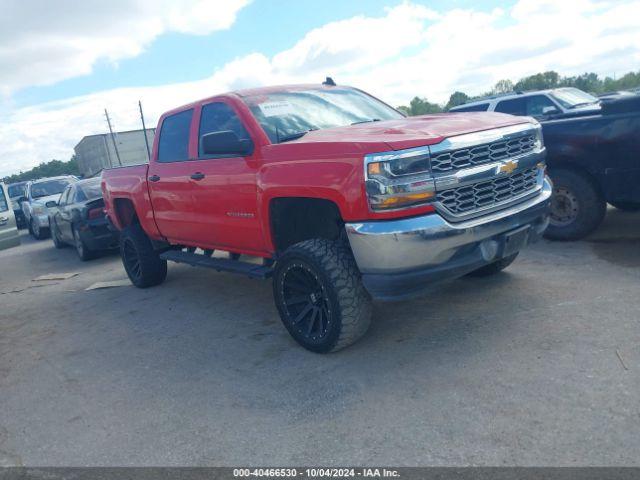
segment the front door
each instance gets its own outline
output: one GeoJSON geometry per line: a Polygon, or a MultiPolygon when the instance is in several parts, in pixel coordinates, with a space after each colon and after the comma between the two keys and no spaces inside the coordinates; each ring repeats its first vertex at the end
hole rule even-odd
{"type": "Polygon", "coordinates": [[[19,235],[16,226],[15,217],[4,184],[0,184],[0,250],[19,245],[19,235]]]}
{"type": "MultiPolygon", "coordinates": [[[[227,154],[206,155],[198,141],[197,160],[188,162],[190,187],[193,198],[191,236],[200,245],[209,245],[231,250],[235,248],[251,253],[259,253],[264,251],[264,243],[257,210],[257,167],[252,155],[247,157],[227,154]]],[[[203,136],[212,132],[233,131],[240,140],[252,140],[237,114],[229,104],[222,102],[212,102],[201,107],[197,124],[198,140],[203,136]]]]}

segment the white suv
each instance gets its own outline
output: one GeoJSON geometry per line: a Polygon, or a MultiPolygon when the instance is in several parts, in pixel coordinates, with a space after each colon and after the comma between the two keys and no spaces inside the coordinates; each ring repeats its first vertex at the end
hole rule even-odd
{"type": "Polygon", "coordinates": [[[540,120],[565,114],[569,115],[584,114],[586,110],[600,110],[599,99],[581,90],[571,87],[525,92],[519,92],[489,97],[472,101],[462,105],[451,108],[450,112],[492,111],[521,116],[531,116],[540,120]]]}
{"type": "Polygon", "coordinates": [[[56,205],[60,195],[67,185],[78,180],[75,176],[60,176],[28,182],[26,186],[26,197],[22,204],[22,208],[28,228],[33,237],[39,240],[47,237],[49,233],[49,209],[56,205]]]}

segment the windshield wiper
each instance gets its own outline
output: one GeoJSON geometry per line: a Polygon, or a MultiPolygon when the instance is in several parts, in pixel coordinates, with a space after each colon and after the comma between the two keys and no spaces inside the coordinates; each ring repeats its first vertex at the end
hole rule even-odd
{"type": "Polygon", "coordinates": [[[309,132],[312,131],[317,130],[317,128],[312,128],[307,130],[293,133],[286,135],[282,136],[278,136],[278,143],[281,143],[293,140],[300,138],[305,135],[309,132]]]}
{"type": "Polygon", "coordinates": [[[372,119],[368,119],[351,123],[351,125],[361,124],[366,123],[382,121],[378,118],[370,118],[372,119]]]}

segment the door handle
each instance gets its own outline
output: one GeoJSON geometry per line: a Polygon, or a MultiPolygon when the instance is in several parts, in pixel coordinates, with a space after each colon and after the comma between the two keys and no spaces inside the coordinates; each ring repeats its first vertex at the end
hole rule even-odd
{"type": "Polygon", "coordinates": [[[6,217],[0,217],[0,225],[4,225],[7,224],[8,220],[8,218],[6,217]]]}
{"type": "Polygon", "coordinates": [[[157,175],[153,175],[149,177],[148,176],[148,180],[152,182],[156,182],[160,180],[160,177],[157,175]]]}
{"type": "Polygon", "coordinates": [[[205,174],[204,174],[200,172],[196,172],[190,176],[191,179],[199,181],[205,178],[205,174]]]}

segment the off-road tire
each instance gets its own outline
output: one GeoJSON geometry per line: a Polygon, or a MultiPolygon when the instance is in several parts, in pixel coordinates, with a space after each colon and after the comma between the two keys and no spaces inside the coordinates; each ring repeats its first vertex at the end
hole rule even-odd
{"type": "Polygon", "coordinates": [[[612,206],[619,210],[623,211],[630,212],[640,211],[640,202],[609,202],[612,206]]]}
{"type": "Polygon", "coordinates": [[[480,268],[469,273],[468,276],[475,277],[485,277],[494,275],[501,272],[512,264],[518,256],[519,252],[516,253],[484,266],[480,268]]]}
{"type": "Polygon", "coordinates": [[[53,222],[51,225],[51,235],[53,243],[56,249],[61,249],[66,248],[67,245],[59,239],[59,235],[58,228],[53,222]]]}
{"type": "Polygon", "coordinates": [[[123,264],[129,278],[134,285],[139,288],[147,288],[161,284],[166,279],[167,273],[167,261],[160,258],[158,253],[153,247],[151,241],[139,225],[135,224],[127,227],[122,231],[120,241],[120,251],[123,264]],[[138,267],[135,266],[134,257],[137,262],[138,267]]]}
{"type": "Polygon", "coordinates": [[[335,352],[352,344],[364,335],[370,326],[372,313],[371,298],[363,286],[360,273],[348,245],[341,241],[333,241],[325,239],[312,239],[292,245],[277,259],[273,281],[274,299],[284,326],[298,343],[305,348],[316,353],[335,352]],[[292,322],[291,313],[286,302],[285,285],[286,277],[294,269],[305,269],[317,281],[323,300],[329,310],[326,331],[322,339],[311,341],[292,322]]]}
{"type": "Polygon", "coordinates": [[[554,188],[552,202],[550,223],[544,234],[546,238],[554,240],[578,240],[595,230],[602,222],[606,213],[606,202],[594,181],[584,174],[574,170],[561,168],[550,171],[550,176],[553,182],[554,188]],[[559,224],[554,215],[554,201],[558,201],[558,196],[561,191],[570,194],[577,204],[574,211],[574,219],[566,225],[559,224]]]}

